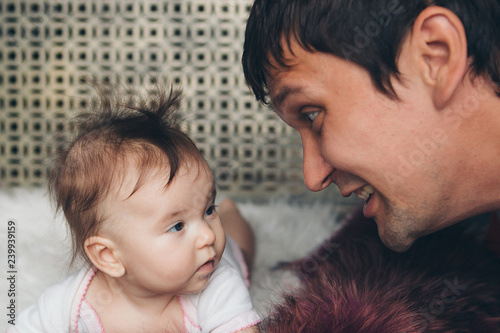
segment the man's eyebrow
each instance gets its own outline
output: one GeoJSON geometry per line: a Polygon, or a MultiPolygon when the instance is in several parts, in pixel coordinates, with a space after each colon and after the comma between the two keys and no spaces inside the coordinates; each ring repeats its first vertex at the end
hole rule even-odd
{"type": "Polygon", "coordinates": [[[288,97],[291,94],[297,93],[303,90],[302,89],[301,87],[297,87],[283,86],[277,95],[274,96],[271,101],[273,108],[278,114],[281,113],[280,110],[284,102],[288,97]]]}

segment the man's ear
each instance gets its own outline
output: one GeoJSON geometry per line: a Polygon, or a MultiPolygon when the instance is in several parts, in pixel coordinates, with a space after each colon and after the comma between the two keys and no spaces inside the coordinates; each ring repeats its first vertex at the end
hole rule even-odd
{"type": "Polygon", "coordinates": [[[85,251],[88,257],[95,267],[101,271],[113,277],[117,278],[123,276],[125,272],[125,268],[119,259],[115,243],[108,238],[100,236],[92,236],[85,241],[84,246],[85,251]]]}
{"type": "Polygon", "coordinates": [[[436,109],[443,109],[451,99],[457,88],[467,72],[468,63],[467,50],[467,40],[464,27],[460,19],[451,11],[445,8],[436,6],[431,6],[422,11],[417,18],[413,26],[410,44],[411,52],[415,52],[420,70],[424,83],[432,89],[432,98],[436,109]]]}

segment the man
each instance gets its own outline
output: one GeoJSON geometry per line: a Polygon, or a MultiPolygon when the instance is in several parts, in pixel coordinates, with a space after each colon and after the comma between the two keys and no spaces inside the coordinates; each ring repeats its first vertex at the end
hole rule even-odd
{"type": "Polygon", "coordinates": [[[387,0],[257,0],[252,9],[247,25],[242,63],[246,79],[258,100],[272,106],[280,117],[301,135],[304,154],[303,170],[306,186],[313,191],[319,191],[334,183],[345,197],[354,193],[364,200],[364,216],[375,219],[382,242],[395,251],[405,251],[420,237],[475,215],[500,209],[500,5],[497,0],[421,0],[409,1],[387,0]]]}

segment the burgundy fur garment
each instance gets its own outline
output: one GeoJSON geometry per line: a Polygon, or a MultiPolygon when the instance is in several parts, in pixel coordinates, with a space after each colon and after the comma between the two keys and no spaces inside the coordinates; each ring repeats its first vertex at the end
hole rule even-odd
{"type": "Polygon", "coordinates": [[[500,332],[500,259],[483,247],[476,234],[468,230],[471,225],[464,222],[420,239],[405,253],[397,253],[389,250],[380,241],[374,221],[364,218],[359,210],[348,219],[343,227],[308,257],[288,265],[302,280],[302,288],[296,292],[284,295],[281,303],[273,307],[268,318],[260,325],[263,332],[298,332],[389,333],[440,332],[500,332]]]}

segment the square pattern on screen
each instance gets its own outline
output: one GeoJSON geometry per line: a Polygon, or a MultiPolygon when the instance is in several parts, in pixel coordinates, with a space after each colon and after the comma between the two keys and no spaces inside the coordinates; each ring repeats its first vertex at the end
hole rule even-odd
{"type": "Polygon", "coordinates": [[[232,197],[266,199],[278,194],[287,193],[294,194],[306,192],[302,176],[302,157],[300,137],[277,118],[275,114],[255,101],[244,80],[240,63],[246,22],[252,0],[132,0],[45,1],[31,0],[3,0],[0,4],[0,185],[5,188],[16,186],[44,186],[46,177],[46,161],[56,149],[50,143],[55,133],[68,127],[67,120],[90,102],[89,80],[103,80],[119,86],[129,86],[146,90],[160,83],[172,82],[183,89],[184,97],[182,108],[187,116],[183,126],[200,148],[213,170],[219,191],[232,197]]]}

